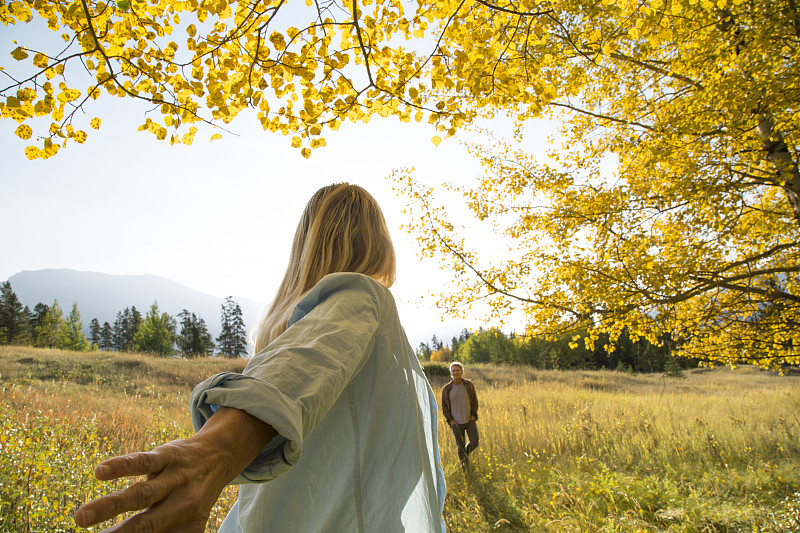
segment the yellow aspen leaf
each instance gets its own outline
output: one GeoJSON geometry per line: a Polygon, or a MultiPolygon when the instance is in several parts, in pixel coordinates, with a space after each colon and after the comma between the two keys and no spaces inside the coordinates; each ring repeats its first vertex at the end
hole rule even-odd
{"type": "Polygon", "coordinates": [[[76,89],[67,89],[58,94],[58,100],[62,102],[68,102],[73,101],[79,98],[81,93],[76,89]]]}
{"type": "Polygon", "coordinates": [[[11,52],[11,56],[17,61],[21,61],[27,58],[28,56],[27,52],[26,51],[23,47],[17,47],[11,52]]]}
{"type": "Polygon", "coordinates": [[[217,133],[217,134],[212,135],[210,139],[212,141],[220,139],[222,139],[222,135],[217,133]]]}
{"type": "Polygon", "coordinates": [[[294,136],[291,141],[291,146],[294,148],[298,148],[302,145],[302,141],[300,137],[296,136],[294,136]]]}
{"type": "Polygon", "coordinates": [[[50,113],[51,109],[47,104],[47,103],[43,101],[38,101],[34,107],[34,110],[37,117],[47,115],[50,113]]]}
{"type": "Polygon", "coordinates": [[[40,157],[40,151],[38,147],[33,146],[27,146],[24,152],[26,156],[29,160],[32,160],[40,157]]]}
{"type": "Polygon", "coordinates": [[[304,148],[301,150],[301,154],[304,158],[308,159],[309,158],[311,154],[311,150],[308,148],[304,148]]]}
{"type": "Polygon", "coordinates": [[[46,55],[41,53],[37,53],[34,57],[33,64],[37,67],[41,68],[45,68],[49,65],[49,61],[46,55]]]}
{"type": "Polygon", "coordinates": [[[434,136],[431,138],[431,142],[436,146],[438,146],[442,141],[441,137],[438,136],[434,136]]]}
{"type": "Polygon", "coordinates": [[[71,136],[74,140],[80,144],[82,144],[86,141],[87,135],[84,131],[75,131],[71,136]]]}
{"type": "Polygon", "coordinates": [[[90,127],[94,129],[99,129],[101,125],[101,119],[96,117],[90,121],[90,127]]]}
{"type": "Polygon", "coordinates": [[[32,128],[26,124],[22,124],[16,129],[15,134],[22,139],[29,139],[32,135],[32,128]]]}
{"type": "Polygon", "coordinates": [[[281,51],[285,49],[286,45],[284,37],[281,33],[277,32],[273,32],[269,38],[270,41],[276,49],[276,50],[281,51]]]}

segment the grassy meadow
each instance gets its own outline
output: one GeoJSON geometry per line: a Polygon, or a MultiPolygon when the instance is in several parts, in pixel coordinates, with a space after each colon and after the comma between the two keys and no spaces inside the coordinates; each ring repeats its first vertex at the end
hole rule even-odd
{"type": "MultiPolygon", "coordinates": [[[[482,446],[474,453],[474,473],[466,477],[459,467],[452,436],[440,418],[440,445],[448,488],[445,517],[449,532],[523,531],[650,532],[800,532],[800,379],[749,368],[689,371],[684,379],[603,371],[539,371],[525,368],[480,366],[467,369],[466,377],[475,381],[481,403],[479,426],[482,446]]],[[[78,504],[126,484],[100,484],[91,477],[94,465],[111,455],[154,447],[159,443],[192,433],[187,404],[192,387],[211,373],[244,368],[244,361],[159,359],[139,354],[79,353],[6,346],[0,350],[0,532],[76,532],[71,517],[78,504]]],[[[213,512],[207,531],[215,531],[235,498],[235,488],[227,488],[213,512]]],[[[431,382],[437,393],[447,376],[432,376],[431,382]]]]}

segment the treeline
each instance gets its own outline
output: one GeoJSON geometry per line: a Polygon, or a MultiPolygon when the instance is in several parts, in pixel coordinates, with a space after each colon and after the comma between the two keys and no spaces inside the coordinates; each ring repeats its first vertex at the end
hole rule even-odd
{"type": "Polygon", "coordinates": [[[672,341],[666,337],[659,346],[644,339],[632,340],[627,330],[623,330],[618,339],[612,343],[607,336],[599,338],[593,350],[587,349],[582,341],[574,343],[571,336],[556,340],[518,336],[513,333],[507,335],[498,329],[481,329],[474,334],[465,328],[458,337],[453,337],[448,345],[434,335],[430,342],[419,343],[416,354],[420,360],[446,362],[456,360],[466,363],[483,363],[527,365],[542,369],[608,369],[635,372],[674,372],[697,366],[697,361],[680,359],[670,356],[672,341]]]}
{"type": "Polygon", "coordinates": [[[247,336],[240,306],[229,296],[221,306],[221,330],[215,341],[204,320],[185,309],[175,317],[160,311],[156,300],[144,315],[134,306],[118,312],[114,323],[105,322],[101,325],[96,317],[90,321],[88,336],[83,333],[83,321],[76,302],[66,316],[56,299],[51,305],[37,303],[32,310],[27,306],[23,306],[7,280],[0,285],[0,344],[26,345],[80,351],[94,350],[139,352],[165,356],[177,354],[188,357],[219,355],[232,358],[246,356],[247,336]]]}

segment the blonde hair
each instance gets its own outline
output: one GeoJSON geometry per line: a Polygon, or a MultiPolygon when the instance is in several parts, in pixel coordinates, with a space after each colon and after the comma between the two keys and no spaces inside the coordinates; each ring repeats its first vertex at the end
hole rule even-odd
{"type": "Polygon", "coordinates": [[[255,334],[255,354],[260,351],[286,330],[287,321],[296,303],[327,274],[338,272],[353,272],[370,276],[390,288],[394,284],[396,271],[396,257],[387,226],[381,210],[374,198],[364,188],[346,183],[338,183],[321,188],[312,196],[305,209],[296,230],[286,272],[273,302],[264,318],[260,322],[255,334]]]}

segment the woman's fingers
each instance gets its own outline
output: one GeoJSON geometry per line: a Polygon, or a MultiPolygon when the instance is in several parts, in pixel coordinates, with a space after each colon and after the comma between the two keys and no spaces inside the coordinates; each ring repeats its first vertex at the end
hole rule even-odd
{"type": "Polygon", "coordinates": [[[105,481],[125,477],[156,474],[161,471],[169,461],[169,452],[163,447],[161,447],[149,452],[141,452],[129,454],[112,458],[100,463],[95,470],[95,478],[105,481]]]}
{"type": "Polygon", "coordinates": [[[143,480],[123,490],[87,503],[80,507],[75,516],[77,526],[87,527],[115,517],[122,513],[143,509],[145,510],[105,531],[132,533],[139,531],[147,532],[202,533],[212,507],[225,485],[247,466],[270,439],[277,434],[271,426],[240,410],[221,407],[195,436],[162,445],[150,452],[136,453],[109,459],[98,465],[95,474],[99,480],[108,480],[133,476],[144,476],[143,480]]]}
{"type": "Polygon", "coordinates": [[[148,480],[138,482],[120,491],[102,497],[81,506],[75,516],[76,524],[82,527],[97,524],[125,512],[145,509],[164,499],[173,489],[175,484],[172,479],[157,476],[170,461],[171,447],[163,446],[149,452],[134,453],[109,459],[101,463],[95,470],[95,476],[101,480],[109,480],[125,477],[146,475],[148,480]]]}
{"type": "Polygon", "coordinates": [[[75,521],[78,526],[85,527],[105,521],[125,512],[141,510],[153,506],[168,496],[172,489],[172,485],[155,477],[153,480],[138,482],[120,491],[107,495],[81,506],[75,516],[75,521]]]}
{"type": "Polygon", "coordinates": [[[204,533],[208,514],[198,517],[195,509],[188,508],[185,502],[164,502],[127,518],[120,523],[103,530],[101,533],[135,533],[139,532],[156,533],[162,532],[177,533],[204,533]]]}

